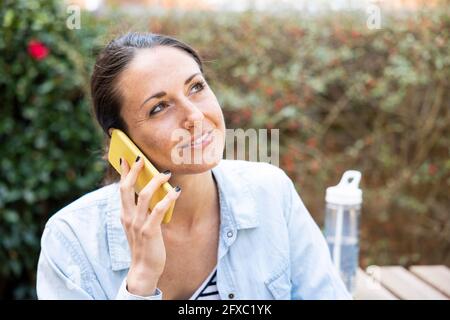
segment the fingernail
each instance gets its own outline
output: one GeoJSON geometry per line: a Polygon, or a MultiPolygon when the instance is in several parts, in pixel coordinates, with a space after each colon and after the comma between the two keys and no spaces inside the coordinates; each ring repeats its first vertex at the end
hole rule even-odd
{"type": "Polygon", "coordinates": [[[170,170],[166,170],[162,173],[166,175],[167,175],[171,173],[171,171],[170,170]]]}
{"type": "Polygon", "coordinates": [[[178,186],[176,186],[175,191],[178,192],[182,189],[178,186]]]}
{"type": "Polygon", "coordinates": [[[122,158],[119,159],[119,163],[121,166],[122,162],[122,158]]]}
{"type": "Polygon", "coordinates": [[[137,162],[140,160],[140,156],[137,156],[136,160],[134,161],[137,162]]]}

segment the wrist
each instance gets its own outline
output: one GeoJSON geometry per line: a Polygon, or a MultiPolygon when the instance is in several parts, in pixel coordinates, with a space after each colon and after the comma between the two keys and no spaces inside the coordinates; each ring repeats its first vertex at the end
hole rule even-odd
{"type": "Polygon", "coordinates": [[[132,294],[140,296],[151,296],[155,294],[159,278],[153,274],[138,273],[130,271],[127,276],[126,285],[127,291],[132,294]]]}

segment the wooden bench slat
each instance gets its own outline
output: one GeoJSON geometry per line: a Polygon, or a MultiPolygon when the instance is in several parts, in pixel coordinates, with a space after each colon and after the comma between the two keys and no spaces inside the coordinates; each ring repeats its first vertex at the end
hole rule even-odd
{"type": "Polygon", "coordinates": [[[386,266],[384,267],[380,267],[380,280],[383,285],[395,295],[401,299],[414,300],[445,300],[447,299],[445,295],[433,288],[418,278],[401,266],[386,266]]]}
{"type": "Polygon", "coordinates": [[[360,268],[359,267],[357,271],[356,284],[356,288],[354,296],[354,300],[397,300],[397,298],[374,279],[371,277],[360,268]]]}
{"type": "Polygon", "coordinates": [[[411,266],[409,269],[411,272],[421,279],[434,287],[443,293],[448,297],[450,297],[450,270],[447,266],[443,265],[437,265],[433,266],[411,266]]]}

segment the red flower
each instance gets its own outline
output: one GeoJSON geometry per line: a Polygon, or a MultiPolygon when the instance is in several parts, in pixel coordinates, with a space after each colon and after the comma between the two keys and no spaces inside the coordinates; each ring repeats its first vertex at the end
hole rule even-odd
{"type": "Polygon", "coordinates": [[[310,137],[306,142],[307,145],[311,148],[316,148],[317,144],[317,139],[314,137],[310,137]]]}
{"type": "Polygon", "coordinates": [[[352,38],[359,38],[361,35],[361,33],[357,31],[353,30],[352,29],[351,34],[352,38]]]}
{"type": "Polygon", "coordinates": [[[428,169],[428,173],[433,176],[437,173],[438,169],[438,167],[434,164],[429,164],[428,169]]]}
{"type": "Polygon", "coordinates": [[[275,109],[277,112],[281,110],[284,106],[284,104],[283,100],[279,98],[280,99],[276,99],[274,103],[275,107],[275,109]]]}
{"type": "Polygon", "coordinates": [[[30,40],[28,44],[28,52],[30,56],[34,59],[39,61],[43,59],[49,54],[49,50],[42,42],[34,40],[30,40]]]}
{"type": "Polygon", "coordinates": [[[242,111],[242,115],[245,120],[245,121],[249,121],[251,119],[252,115],[252,110],[248,109],[245,109],[242,111]]]}
{"type": "Polygon", "coordinates": [[[265,91],[267,95],[272,96],[274,92],[273,88],[271,87],[266,87],[265,91]]]}
{"type": "Polygon", "coordinates": [[[294,172],[295,168],[295,163],[292,154],[284,154],[281,159],[281,162],[286,171],[290,172],[294,172]]]}

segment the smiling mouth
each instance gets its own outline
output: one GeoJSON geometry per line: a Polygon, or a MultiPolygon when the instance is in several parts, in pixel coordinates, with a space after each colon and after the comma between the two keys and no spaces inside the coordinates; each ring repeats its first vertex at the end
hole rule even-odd
{"type": "Polygon", "coordinates": [[[210,131],[203,133],[201,136],[194,140],[189,143],[184,144],[180,146],[181,149],[188,148],[194,148],[199,146],[203,144],[204,142],[209,140],[210,138],[211,140],[213,130],[210,130],[210,131]]]}

